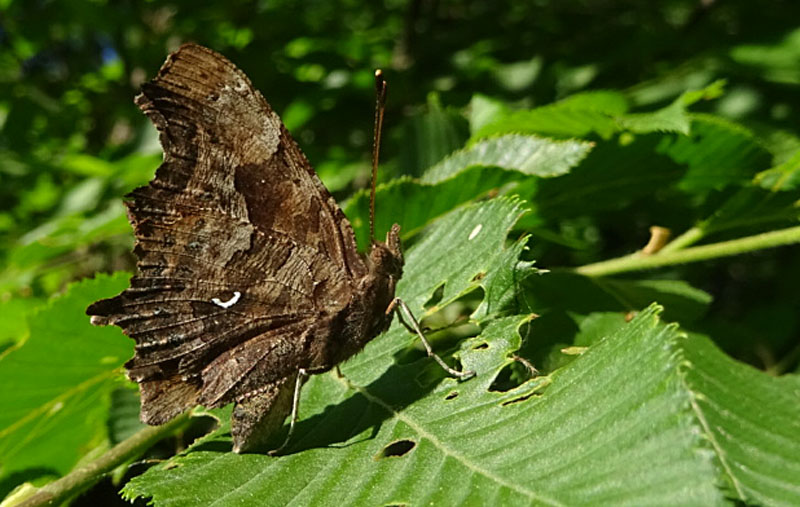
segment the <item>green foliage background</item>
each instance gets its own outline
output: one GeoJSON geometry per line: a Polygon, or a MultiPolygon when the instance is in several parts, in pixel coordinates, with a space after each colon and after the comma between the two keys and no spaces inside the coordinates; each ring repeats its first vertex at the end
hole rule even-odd
{"type": "Polygon", "coordinates": [[[800,504],[800,267],[798,246],[714,248],[726,241],[785,231],[772,245],[796,243],[800,194],[800,5],[790,1],[660,2],[389,0],[381,3],[352,1],[86,2],[0,0],[0,498],[26,483],[40,486],[99,456],[138,431],[136,391],[124,379],[121,364],[132,354],[132,344],[115,329],[92,328],[82,308],[125,287],[134,262],[121,196],[150,179],[162,156],[155,132],[131,101],[141,83],[154,75],[168,53],[186,40],[202,43],[226,55],[246,72],[283,119],[353,223],[360,244],[366,244],[374,67],[384,68],[390,88],[377,217],[378,234],[399,222],[409,255],[401,294],[432,329],[437,351],[480,374],[460,384],[438,372],[402,328],[394,327],[341,369],[345,377],[319,376],[305,386],[297,443],[288,456],[231,455],[224,412],[202,413],[130,463],[96,479],[90,489],[72,492],[79,502],[123,503],[118,493],[171,506],[270,498],[275,504],[316,502],[441,504],[709,503],[800,504]],[[677,239],[651,258],[663,260],[657,270],[638,263],[652,225],[669,228],[677,239]],[[703,244],[712,247],[702,262],[684,264],[677,256],[703,244]],[[400,457],[385,453],[397,439],[415,444],[400,457]],[[532,377],[519,356],[539,370],[532,377]]]}

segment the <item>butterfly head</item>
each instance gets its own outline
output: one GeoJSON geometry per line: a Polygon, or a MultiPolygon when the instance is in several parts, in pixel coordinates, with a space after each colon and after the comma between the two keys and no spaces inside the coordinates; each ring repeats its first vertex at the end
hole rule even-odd
{"type": "Polygon", "coordinates": [[[402,250],[399,237],[400,226],[395,223],[387,233],[385,243],[373,241],[369,256],[371,263],[373,272],[388,275],[395,283],[401,278],[404,261],[402,250]]]}

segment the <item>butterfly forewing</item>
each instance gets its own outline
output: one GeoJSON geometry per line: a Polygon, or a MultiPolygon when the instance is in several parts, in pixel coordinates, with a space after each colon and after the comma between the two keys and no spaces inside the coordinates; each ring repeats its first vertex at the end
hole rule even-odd
{"type": "Polygon", "coordinates": [[[144,86],[136,102],[159,129],[165,159],[151,184],[133,191],[127,204],[137,240],[135,252],[139,260],[131,288],[112,299],[97,302],[87,310],[101,322],[117,324],[137,342],[135,357],[127,364],[131,378],[143,384],[143,405],[170,405],[175,397],[214,406],[248,394],[254,383],[246,377],[255,376],[261,385],[295,373],[308,343],[306,331],[346,306],[356,278],[367,270],[358,254],[350,225],[276,115],[244,74],[222,56],[198,45],[186,45],[170,56],[155,79],[144,86]],[[241,361],[243,346],[248,346],[248,362],[241,361]]]}

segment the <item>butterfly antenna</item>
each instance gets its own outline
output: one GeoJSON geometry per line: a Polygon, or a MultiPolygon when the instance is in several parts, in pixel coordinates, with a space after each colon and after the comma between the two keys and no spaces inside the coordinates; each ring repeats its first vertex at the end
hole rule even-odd
{"type": "Polygon", "coordinates": [[[374,222],[375,220],[375,206],[376,188],[377,172],[379,161],[379,156],[387,91],[387,84],[380,69],[376,69],[375,74],[376,101],[373,144],[372,163],[372,172],[370,202],[370,237],[373,242],[375,238],[374,222]]]}

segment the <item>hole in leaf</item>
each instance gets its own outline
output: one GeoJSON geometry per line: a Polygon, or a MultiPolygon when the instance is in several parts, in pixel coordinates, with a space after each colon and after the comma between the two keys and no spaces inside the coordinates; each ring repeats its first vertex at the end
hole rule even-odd
{"type": "Polygon", "coordinates": [[[452,391],[445,396],[445,400],[451,400],[456,398],[459,394],[457,391],[452,391]]]}
{"type": "Polygon", "coordinates": [[[393,442],[384,447],[384,448],[375,459],[381,459],[391,457],[399,457],[404,455],[411,451],[417,444],[413,441],[405,439],[393,442]]]}
{"type": "Polygon", "coordinates": [[[480,272],[478,273],[472,277],[471,281],[474,282],[476,282],[482,280],[484,277],[485,279],[486,273],[484,272],[480,272]]]}
{"type": "Polygon", "coordinates": [[[480,350],[487,349],[489,348],[489,344],[487,342],[483,342],[483,343],[477,345],[473,347],[473,350],[480,350]]]}
{"type": "Polygon", "coordinates": [[[529,399],[535,395],[535,393],[530,393],[525,395],[505,401],[500,404],[503,406],[507,406],[512,404],[519,403],[525,401],[529,399]]]}
{"type": "MultiPolygon", "coordinates": [[[[465,370],[459,358],[453,358],[452,362],[451,366],[456,370],[461,371],[465,370]]],[[[451,363],[449,360],[448,363],[451,363]]]]}
{"type": "Polygon", "coordinates": [[[431,296],[427,302],[423,305],[426,310],[431,308],[437,305],[442,300],[444,291],[444,284],[441,284],[436,288],[431,296]]]}
{"type": "Polygon", "coordinates": [[[531,377],[531,372],[524,365],[516,361],[505,365],[496,376],[489,388],[489,391],[500,392],[507,392],[519,386],[531,377]]]}

